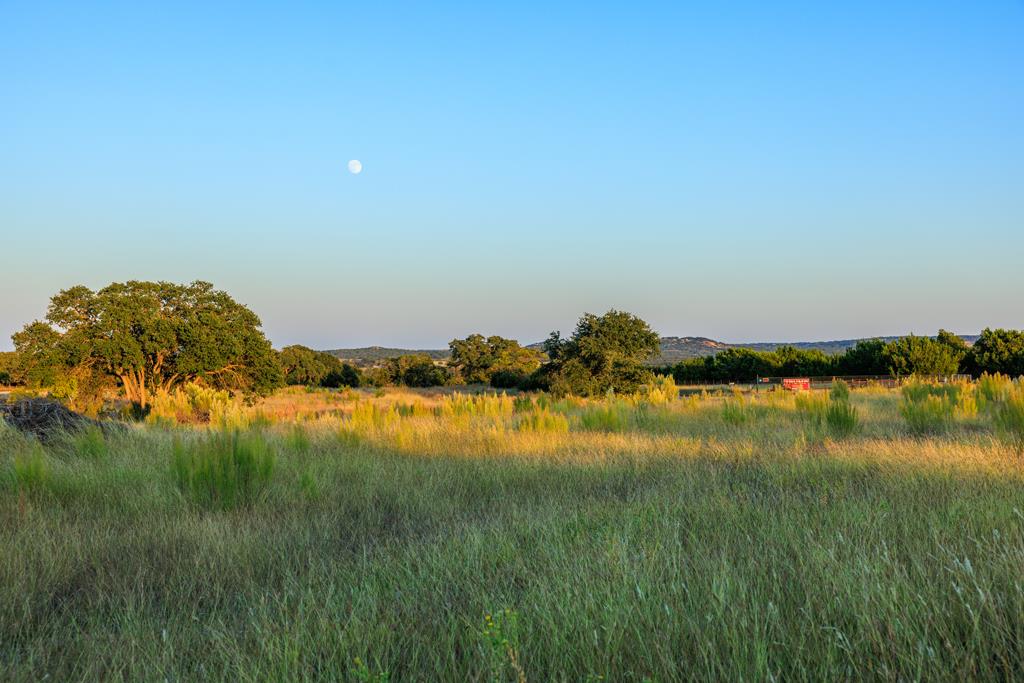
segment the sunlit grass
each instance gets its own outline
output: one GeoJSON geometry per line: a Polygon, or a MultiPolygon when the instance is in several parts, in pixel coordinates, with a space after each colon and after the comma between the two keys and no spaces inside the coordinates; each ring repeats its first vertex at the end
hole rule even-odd
{"type": "Polygon", "coordinates": [[[874,389],[802,394],[771,392],[664,398],[651,392],[591,400],[407,391],[283,392],[260,404],[233,406],[243,426],[188,420],[85,433],[44,447],[0,426],[0,680],[57,680],[635,680],[1014,679],[1022,667],[1024,596],[1019,586],[1024,557],[1024,465],[1012,437],[1014,384],[972,415],[959,406],[981,388],[961,386],[942,432],[917,434],[901,413],[902,394],[874,389]],[[827,416],[842,405],[856,414],[855,428],[843,433],[827,416]]]}

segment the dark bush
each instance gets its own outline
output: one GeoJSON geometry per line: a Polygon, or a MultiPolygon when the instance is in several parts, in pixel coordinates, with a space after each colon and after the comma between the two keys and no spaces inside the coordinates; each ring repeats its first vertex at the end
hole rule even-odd
{"type": "Polygon", "coordinates": [[[345,362],[339,369],[331,370],[321,381],[321,386],[328,388],[351,387],[358,387],[362,385],[363,381],[361,373],[358,368],[345,362]]]}
{"type": "Polygon", "coordinates": [[[490,385],[495,388],[502,389],[506,389],[517,388],[525,382],[530,375],[529,374],[513,370],[499,370],[492,373],[490,379],[490,385]]]}

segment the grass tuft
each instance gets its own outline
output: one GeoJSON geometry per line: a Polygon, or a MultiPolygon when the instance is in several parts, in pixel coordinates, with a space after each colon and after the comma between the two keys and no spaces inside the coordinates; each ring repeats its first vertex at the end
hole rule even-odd
{"type": "Polygon", "coordinates": [[[184,442],[177,439],[173,446],[172,472],[179,489],[199,506],[215,509],[228,509],[241,505],[251,505],[269,484],[274,469],[275,455],[263,437],[252,434],[215,432],[208,436],[184,442]]]}
{"type": "Polygon", "coordinates": [[[93,425],[72,437],[72,445],[75,452],[79,455],[94,460],[103,458],[107,456],[109,451],[105,436],[102,429],[93,425]]]}
{"type": "Polygon", "coordinates": [[[1024,453],[1024,386],[1017,386],[1002,397],[994,412],[994,422],[999,433],[1004,436],[1018,452],[1024,453]]]}

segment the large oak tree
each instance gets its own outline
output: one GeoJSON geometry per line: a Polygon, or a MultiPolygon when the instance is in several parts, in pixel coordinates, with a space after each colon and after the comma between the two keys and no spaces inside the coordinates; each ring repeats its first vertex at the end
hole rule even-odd
{"type": "Polygon", "coordinates": [[[52,297],[45,322],[35,321],[12,337],[21,357],[33,360],[40,379],[57,369],[86,369],[115,377],[129,400],[145,408],[154,392],[169,390],[179,383],[198,380],[220,388],[261,393],[281,384],[281,372],[275,352],[261,330],[261,322],[253,312],[207,282],[198,281],[185,285],[163,282],[129,281],[110,285],[95,292],[81,285],[63,291],[52,297]]]}

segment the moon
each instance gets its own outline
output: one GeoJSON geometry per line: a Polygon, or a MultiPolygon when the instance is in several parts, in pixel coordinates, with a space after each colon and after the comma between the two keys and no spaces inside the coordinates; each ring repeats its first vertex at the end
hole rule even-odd
{"type": "Polygon", "coordinates": [[[353,159],[348,162],[347,167],[350,173],[357,175],[361,173],[363,167],[361,162],[357,159],[353,159]]]}

